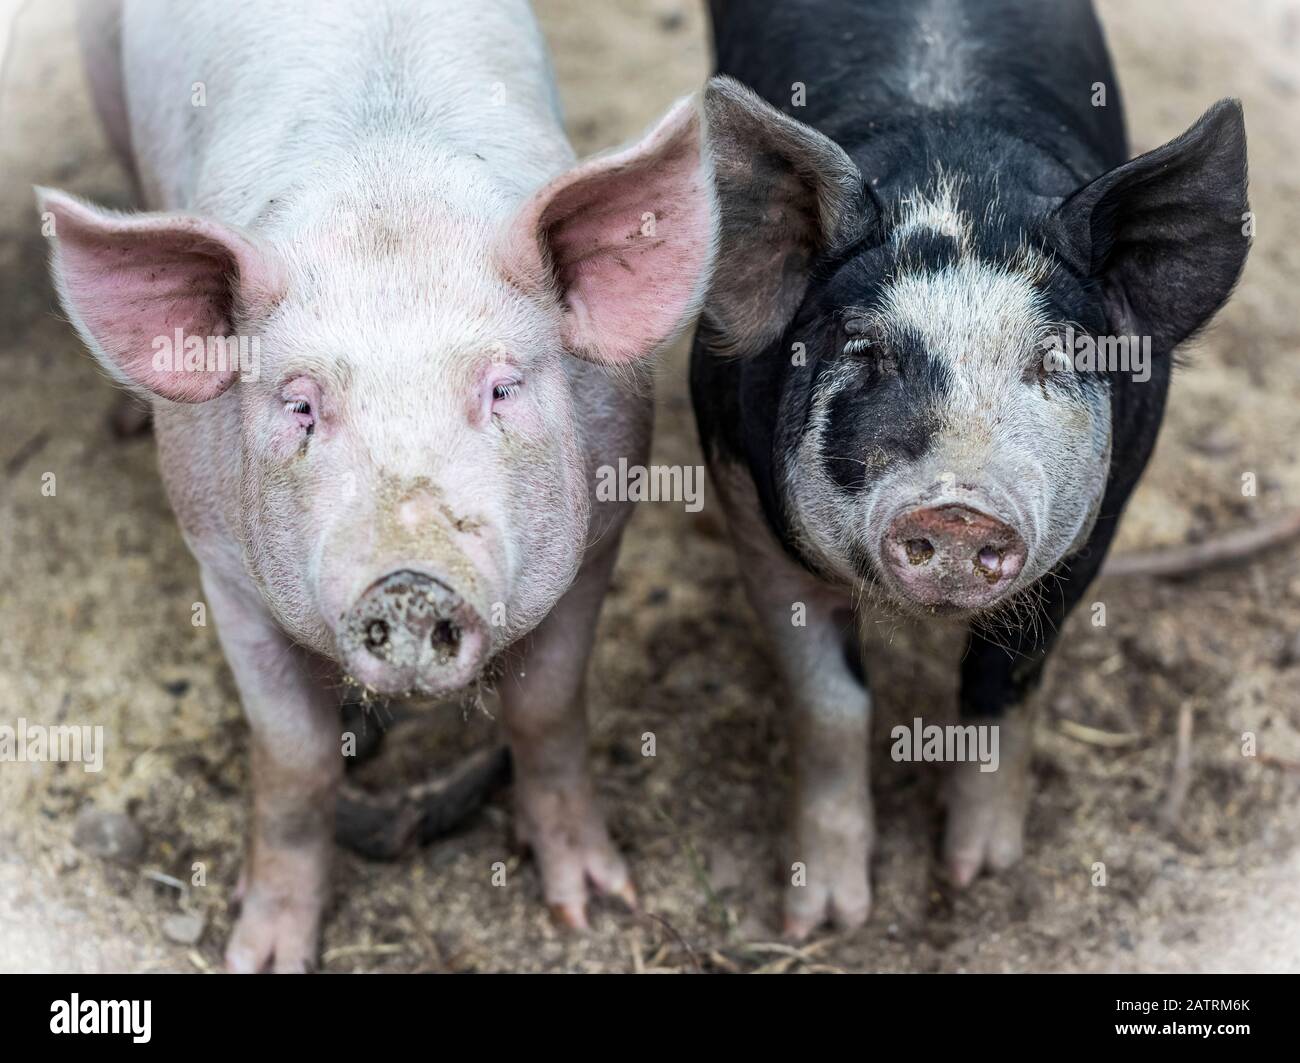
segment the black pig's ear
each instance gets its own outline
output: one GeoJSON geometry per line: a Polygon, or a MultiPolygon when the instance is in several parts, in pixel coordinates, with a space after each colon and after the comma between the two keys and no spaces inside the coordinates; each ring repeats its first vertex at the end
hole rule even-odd
{"type": "Polygon", "coordinates": [[[1123,331],[1150,336],[1157,349],[1169,350],[1205,324],[1226,300],[1242,269],[1249,247],[1245,129],[1240,102],[1228,99],[1215,104],[1183,135],[1097,178],[1072,195],[1058,209],[1051,223],[1063,251],[1081,272],[1102,284],[1112,323],[1123,331]]]}
{"type": "Polygon", "coordinates": [[[806,291],[809,270],[816,258],[849,247],[880,220],[857,165],[834,142],[812,128],[783,114],[734,80],[721,76],[711,79],[705,94],[708,144],[714,168],[722,224],[715,273],[704,316],[712,347],[723,353],[752,354],[777,339],[792,319],[806,291]]]}

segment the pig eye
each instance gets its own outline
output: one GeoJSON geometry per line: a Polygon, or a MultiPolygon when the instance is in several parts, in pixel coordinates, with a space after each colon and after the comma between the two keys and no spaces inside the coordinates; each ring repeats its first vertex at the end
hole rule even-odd
{"type": "Polygon", "coordinates": [[[511,406],[510,402],[521,390],[523,383],[518,377],[502,377],[493,380],[483,393],[484,415],[493,423],[499,425],[511,406]]]}
{"type": "Polygon", "coordinates": [[[1038,387],[1044,398],[1050,399],[1049,385],[1055,382],[1056,375],[1072,370],[1067,357],[1049,341],[1041,346],[1036,355],[1024,372],[1024,382],[1038,387]]]}
{"type": "Polygon", "coordinates": [[[311,404],[305,399],[290,399],[284,401],[284,410],[293,417],[300,426],[306,429],[309,436],[313,431],[315,420],[311,404]]]}
{"type": "Polygon", "coordinates": [[[877,333],[867,335],[859,325],[850,330],[842,348],[842,353],[846,358],[854,359],[859,367],[867,367],[876,377],[900,373],[900,362],[893,348],[887,340],[877,333]]]}
{"type": "Polygon", "coordinates": [[[492,398],[494,403],[507,400],[518,392],[520,385],[520,381],[512,381],[495,384],[492,388],[492,398]]]}
{"type": "Polygon", "coordinates": [[[876,330],[872,328],[871,322],[855,313],[842,320],[841,329],[844,340],[842,352],[845,356],[860,357],[871,354],[877,345],[875,341],[881,338],[876,330]]]}

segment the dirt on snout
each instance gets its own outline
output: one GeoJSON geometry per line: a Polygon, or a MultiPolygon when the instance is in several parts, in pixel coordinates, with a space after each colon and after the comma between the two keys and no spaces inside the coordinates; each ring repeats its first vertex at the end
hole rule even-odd
{"type": "MultiPolygon", "coordinates": [[[[340,854],[321,961],[325,971],[1134,971],[1300,970],[1300,548],[1281,548],[1252,565],[1175,582],[1128,580],[1099,584],[1062,634],[1037,747],[1026,860],[1014,870],[955,894],[937,876],[939,767],[890,760],[890,726],[952,712],[957,640],[903,625],[874,637],[869,666],[879,694],[872,755],[878,826],[872,920],[852,935],[819,934],[797,951],[779,944],[779,839],[788,798],[789,756],[781,693],[740,588],[717,506],[709,494],[697,515],[667,502],[639,506],[605,610],[589,678],[592,760],[616,839],[629,857],[645,907],[639,916],[599,905],[589,934],[564,934],[548,920],[534,867],[511,848],[508,792],[501,792],[459,831],[390,864],[340,854]]],[[[102,726],[104,766],[0,763],[0,969],[209,971],[220,967],[249,807],[246,727],[212,627],[193,624],[199,580],[163,497],[150,438],[115,439],[107,421],[115,396],[55,309],[31,184],[56,185],[109,205],[128,205],[128,186],[95,122],[76,54],[69,1],[28,3],[15,25],[0,102],[0,722],[102,726]]],[[[1102,2],[1136,151],[1178,134],[1218,97],[1241,96],[1249,129],[1256,242],[1240,289],[1177,376],[1159,450],[1125,520],[1122,550],[1180,543],[1300,506],[1299,176],[1300,5],[1292,0],[1102,2]]],[[[538,7],[555,54],[572,137],[582,153],[623,142],[704,79],[708,63],[703,10],[690,0],[540,0],[538,7]]],[[[489,742],[495,724],[475,708],[395,722],[365,780],[416,778],[468,737],[489,742]]],[[[688,407],[683,343],[666,360],[659,378],[656,463],[700,464],[688,407]]]]}

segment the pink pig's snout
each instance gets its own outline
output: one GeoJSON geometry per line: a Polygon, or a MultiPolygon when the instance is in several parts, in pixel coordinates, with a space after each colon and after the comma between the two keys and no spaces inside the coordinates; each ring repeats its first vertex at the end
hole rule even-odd
{"type": "Polygon", "coordinates": [[[381,694],[443,695],[461,689],[477,677],[488,655],[491,640],[483,617],[449,586],[430,576],[404,568],[373,582],[342,618],[338,638],[341,661],[352,679],[381,694]]]}

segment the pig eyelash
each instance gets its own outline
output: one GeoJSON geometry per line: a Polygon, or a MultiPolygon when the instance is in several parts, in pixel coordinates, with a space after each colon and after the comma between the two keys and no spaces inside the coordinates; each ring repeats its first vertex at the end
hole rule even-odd
{"type": "Polygon", "coordinates": [[[1052,362],[1052,346],[1045,341],[1037,346],[1034,356],[1025,368],[1023,378],[1025,383],[1038,386],[1045,397],[1050,397],[1048,393],[1048,385],[1054,381],[1054,377],[1059,373],[1071,371],[1072,367],[1066,362],[1057,365],[1052,362]]]}
{"type": "Polygon", "coordinates": [[[872,346],[871,340],[865,337],[855,337],[849,339],[845,344],[843,350],[846,355],[860,355],[868,353],[872,346]]]}
{"type": "Polygon", "coordinates": [[[293,415],[298,424],[306,429],[308,435],[312,434],[315,423],[311,405],[306,399],[292,399],[284,401],[284,408],[287,413],[293,415]]]}
{"type": "Polygon", "coordinates": [[[492,398],[494,402],[504,401],[516,394],[520,386],[520,382],[516,381],[505,383],[500,383],[493,386],[492,393],[492,398]]]}

